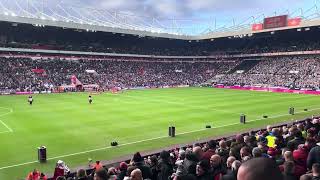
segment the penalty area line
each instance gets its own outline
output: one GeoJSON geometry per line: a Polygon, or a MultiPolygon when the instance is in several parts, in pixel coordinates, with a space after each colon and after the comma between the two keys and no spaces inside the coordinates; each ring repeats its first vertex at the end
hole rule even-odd
{"type": "MultiPolygon", "coordinates": [[[[5,128],[9,131],[0,132],[1,133],[13,132],[12,128],[11,128],[5,123],[0,119],[0,123],[4,126],[5,126],[5,128]]],[[[7,115],[13,113],[13,109],[12,108],[8,108],[0,107],[0,108],[4,109],[8,109],[10,111],[3,114],[0,114],[0,117],[6,116],[7,115]]]]}
{"type": "Polygon", "coordinates": [[[0,123],[4,126],[10,131],[8,132],[13,132],[13,130],[1,120],[0,119],[0,123]]]}
{"type": "MultiPolygon", "coordinates": [[[[46,160],[52,160],[67,157],[84,154],[97,151],[110,149],[116,147],[109,146],[105,146],[107,147],[103,147],[85,151],[74,153],[63,155],[49,158],[46,160]]],[[[151,138],[138,141],[130,142],[122,144],[119,144],[118,147],[120,147],[134,144],[156,140],[166,138],[168,138],[168,136],[161,136],[159,137],[151,138]]],[[[37,163],[39,161],[32,161],[28,162],[12,165],[1,167],[0,166],[0,170],[8,169],[10,168],[37,163]]],[[[180,135],[189,134],[197,132],[205,131],[210,129],[200,129],[198,130],[191,131],[178,133],[175,135],[180,135]]],[[[228,124],[219,126],[216,126],[212,128],[211,129],[214,129],[225,127],[232,126],[240,124],[241,123],[232,123],[228,124]]],[[[267,119],[266,120],[279,117],[287,116],[290,114],[284,114],[280,115],[277,115],[270,117],[267,119]]],[[[314,108],[316,109],[311,109],[308,111],[303,111],[297,112],[294,114],[298,114],[312,111],[317,110],[319,110],[320,108],[314,108]]],[[[248,122],[253,122],[257,121],[264,120],[264,118],[258,118],[260,119],[256,119],[247,121],[248,122]]]]}

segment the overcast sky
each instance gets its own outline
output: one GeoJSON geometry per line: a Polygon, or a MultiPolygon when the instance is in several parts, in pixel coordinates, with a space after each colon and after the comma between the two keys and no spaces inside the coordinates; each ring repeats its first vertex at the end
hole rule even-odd
{"type": "Polygon", "coordinates": [[[237,17],[247,17],[262,13],[270,14],[269,13],[276,11],[282,12],[288,9],[292,10],[300,8],[309,8],[317,1],[313,0],[63,0],[63,2],[73,3],[74,2],[81,2],[81,4],[95,7],[109,9],[109,10],[126,11],[147,16],[164,17],[194,18],[205,17],[219,17],[223,18],[224,16],[237,17]]]}
{"type": "MultiPolygon", "coordinates": [[[[44,2],[50,6],[55,6],[60,3],[64,5],[72,6],[91,7],[130,14],[140,16],[154,17],[163,21],[166,21],[163,19],[179,19],[178,23],[180,23],[186,26],[192,26],[200,24],[205,28],[210,22],[212,28],[213,22],[216,22],[217,27],[224,25],[231,25],[234,18],[236,24],[237,24],[252,16],[257,16],[263,14],[266,16],[273,16],[276,11],[277,15],[286,14],[288,9],[291,12],[302,8],[305,12],[316,4],[320,7],[320,0],[0,0],[1,1],[8,1],[9,3],[13,1],[21,1],[25,3],[27,1],[37,1],[44,2]],[[181,21],[184,19],[193,19],[193,21],[181,21]]],[[[300,14],[296,13],[292,16],[297,16],[300,14]]]]}

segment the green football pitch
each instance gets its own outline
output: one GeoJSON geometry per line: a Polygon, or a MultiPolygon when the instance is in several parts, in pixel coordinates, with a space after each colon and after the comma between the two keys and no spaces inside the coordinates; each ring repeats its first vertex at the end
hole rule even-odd
{"type": "Polygon", "coordinates": [[[24,178],[34,167],[51,175],[58,159],[65,161],[72,168],[87,165],[89,158],[96,160],[108,160],[130,155],[137,151],[151,151],[166,147],[174,147],[179,144],[185,144],[207,138],[226,135],[281,122],[293,120],[320,114],[320,96],[263,92],[245,91],[208,88],[174,88],[170,89],[131,90],[118,94],[105,93],[93,96],[93,104],[88,104],[88,93],[71,93],[34,95],[34,103],[31,107],[27,102],[27,96],[0,96],[0,180],[15,180],[24,178]],[[44,145],[48,148],[48,162],[43,164],[37,163],[37,147],[44,145]],[[168,129],[169,125],[175,125],[177,136],[173,138],[168,138],[168,129]],[[239,117],[242,113],[246,114],[249,122],[245,125],[239,124],[239,117]],[[296,115],[288,115],[288,107],[295,107],[296,115]],[[119,147],[110,147],[110,141],[119,141],[119,147]],[[205,125],[211,125],[212,129],[205,129],[205,125]],[[270,117],[266,119],[262,119],[263,114],[270,117]],[[304,111],[305,107],[309,111],[304,111]]]}

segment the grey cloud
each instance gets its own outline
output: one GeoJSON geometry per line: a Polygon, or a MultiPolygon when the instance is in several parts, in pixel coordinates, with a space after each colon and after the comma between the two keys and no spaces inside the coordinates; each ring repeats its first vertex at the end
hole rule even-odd
{"type": "Polygon", "coordinates": [[[281,10],[282,12],[289,7],[294,9],[310,2],[312,0],[46,0],[53,3],[56,1],[60,1],[71,5],[75,4],[81,6],[89,6],[101,9],[105,9],[111,11],[123,12],[138,16],[149,17],[154,17],[163,19],[174,18],[184,19],[193,18],[213,18],[229,20],[236,17],[239,20],[264,13],[264,14],[269,15],[276,10],[277,11],[281,10]]]}
{"type": "Polygon", "coordinates": [[[301,5],[311,1],[309,0],[242,0],[89,0],[68,0],[68,2],[79,1],[84,5],[88,5],[99,8],[104,8],[109,10],[124,11],[129,11],[135,13],[133,14],[141,15],[159,17],[182,17],[186,18],[190,17],[194,17],[201,13],[217,15],[221,14],[250,13],[257,13],[270,12],[274,10],[283,9],[287,8],[301,5]]]}

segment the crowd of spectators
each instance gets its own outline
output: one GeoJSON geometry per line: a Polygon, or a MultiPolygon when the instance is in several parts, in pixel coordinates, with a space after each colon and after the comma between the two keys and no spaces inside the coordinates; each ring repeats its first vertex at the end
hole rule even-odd
{"type": "Polygon", "coordinates": [[[33,60],[29,58],[0,58],[0,66],[3,67],[0,71],[0,89],[12,89],[21,91],[38,90],[42,90],[63,85],[71,85],[71,76],[75,75],[82,84],[97,84],[104,88],[113,87],[120,87],[124,88],[137,87],[146,87],[144,86],[154,87],[183,85],[198,85],[207,81],[212,77],[217,74],[223,73],[228,71],[236,66],[238,62],[157,62],[139,61],[141,62],[131,61],[101,60],[60,60],[56,59],[50,60],[33,60]],[[85,70],[94,70],[94,73],[89,73],[85,70]],[[38,69],[41,73],[37,73],[38,69]]]}
{"type": "Polygon", "coordinates": [[[263,58],[252,68],[243,73],[235,72],[231,74],[227,74],[216,81],[219,83],[228,84],[249,85],[254,86],[254,85],[277,86],[281,87],[304,88],[313,88],[318,89],[320,86],[320,74],[318,71],[320,68],[320,56],[292,56],[288,57],[281,57],[263,58]]]}
{"type": "Polygon", "coordinates": [[[135,180],[149,179],[154,180],[169,180],[167,179],[182,180],[254,180],[258,179],[263,180],[306,180],[304,179],[316,180],[320,179],[320,118],[313,118],[290,125],[274,126],[276,127],[269,126],[265,129],[237,135],[230,139],[210,140],[206,143],[197,143],[183,147],[177,148],[167,151],[163,150],[160,154],[143,156],[139,152],[135,153],[130,161],[121,163],[114,166],[102,166],[100,160],[90,166],[91,170],[80,169],[74,174],[64,173],[63,169],[61,176],[54,176],[56,180],[118,180],[128,179],[135,180]]]}
{"type": "Polygon", "coordinates": [[[136,61],[131,61],[130,58],[125,59],[93,60],[86,59],[74,60],[47,59],[15,58],[0,58],[0,90],[30,91],[38,91],[47,90],[64,85],[71,85],[71,76],[76,76],[82,84],[96,84],[105,89],[109,89],[115,87],[127,88],[142,87],[156,87],[186,85],[194,86],[213,82],[215,83],[229,85],[272,86],[295,88],[320,89],[320,74],[318,71],[320,68],[320,56],[311,55],[313,56],[268,57],[258,60],[254,66],[249,68],[241,67],[241,63],[249,60],[217,61],[198,62],[196,61],[180,61],[175,59],[158,61],[147,59],[136,61]],[[94,73],[89,73],[85,70],[94,70],[94,73]],[[240,73],[234,70],[245,70],[240,73]],[[243,69],[236,69],[239,67],[243,69]]]}

